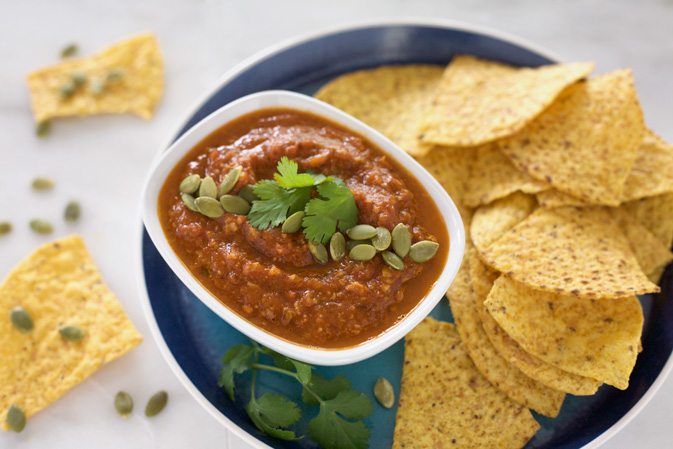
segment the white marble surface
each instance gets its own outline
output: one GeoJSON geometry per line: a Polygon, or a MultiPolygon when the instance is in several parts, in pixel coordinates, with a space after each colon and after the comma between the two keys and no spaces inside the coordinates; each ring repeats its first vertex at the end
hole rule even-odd
{"type": "MultiPolygon", "coordinates": [[[[82,234],[101,272],[146,340],[139,348],[100,370],[45,410],[32,417],[22,434],[0,432],[0,448],[239,448],[249,447],[215,420],[187,393],[161,356],[142,312],[138,287],[138,204],[141,185],[152,159],[194,100],[204,91],[213,87],[220,75],[247,56],[287,38],[337,24],[384,17],[428,17],[461,20],[506,31],[536,42],[569,60],[595,60],[598,73],[629,66],[633,69],[648,124],[669,141],[673,141],[670,111],[673,95],[673,0],[646,1],[410,1],[321,1],[117,0],[44,0],[0,0],[0,221],[10,219],[15,225],[14,233],[0,238],[0,278],[35,247],[53,238],[74,233],[82,234]],[[120,38],[145,30],[156,32],[162,47],[166,66],[165,95],[155,116],[149,123],[132,116],[111,116],[57,121],[49,138],[42,140],[35,138],[24,77],[27,72],[57,60],[59,48],[72,41],[80,43],[81,54],[89,54],[120,38]],[[170,403],[163,413],[150,421],[141,414],[147,397],[160,388],[170,393],[170,403]],[[119,419],[111,405],[114,394],[122,388],[135,397],[138,409],[128,421],[119,419]],[[54,234],[45,238],[29,232],[27,222],[34,216],[52,217],[57,224],[54,234]],[[59,220],[64,204],[73,197],[83,203],[83,218],[74,225],[59,220]],[[58,183],[53,192],[33,193],[28,184],[35,175],[52,176],[58,183]]],[[[673,379],[669,378],[642,412],[604,447],[612,449],[673,447],[673,379]]]]}

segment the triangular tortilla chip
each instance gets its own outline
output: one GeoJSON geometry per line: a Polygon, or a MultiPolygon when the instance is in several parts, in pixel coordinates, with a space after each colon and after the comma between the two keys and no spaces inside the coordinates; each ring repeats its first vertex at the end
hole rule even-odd
{"type": "Polygon", "coordinates": [[[621,70],[594,78],[571,87],[543,113],[520,133],[499,142],[501,148],[509,157],[516,167],[537,179],[548,182],[561,191],[590,202],[615,206],[620,203],[626,180],[635,161],[638,147],[642,141],[645,130],[642,111],[636,93],[630,70],[621,70]]]}
{"type": "Polygon", "coordinates": [[[445,189],[456,203],[464,204],[467,185],[476,155],[476,153],[459,148],[435,147],[426,155],[417,157],[418,162],[426,168],[445,189]]]}
{"type": "Polygon", "coordinates": [[[668,144],[650,130],[647,130],[637,152],[637,157],[626,181],[622,201],[628,201],[669,192],[673,192],[673,145],[668,144]]]}
{"type": "Polygon", "coordinates": [[[624,203],[621,207],[627,211],[628,215],[632,217],[642,224],[663,243],[665,247],[670,249],[673,244],[673,193],[669,193],[645,198],[624,203]]]}
{"type": "Polygon", "coordinates": [[[566,371],[598,380],[621,389],[626,389],[637,357],[643,323],[643,315],[640,303],[635,296],[600,300],[572,297],[534,290],[501,275],[495,283],[485,302],[488,311],[513,340],[528,352],[546,362],[566,371]]]}
{"type": "Polygon", "coordinates": [[[493,243],[499,239],[507,232],[531,214],[538,207],[534,197],[518,192],[516,192],[506,197],[499,199],[488,205],[479,207],[475,212],[472,218],[470,229],[470,234],[475,247],[480,251],[484,251],[493,243]]]}

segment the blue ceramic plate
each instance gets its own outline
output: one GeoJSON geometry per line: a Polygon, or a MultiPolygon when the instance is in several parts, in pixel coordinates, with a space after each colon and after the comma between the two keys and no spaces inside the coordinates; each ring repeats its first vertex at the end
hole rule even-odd
{"type": "MultiPolygon", "coordinates": [[[[310,94],[335,77],[351,71],[370,68],[385,64],[424,63],[446,65],[455,54],[466,54],[519,66],[538,66],[558,59],[548,52],[510,36],[461,24],[423,20],[398,22],[381,22],[344,27],[281,44],[244,62],[225,75],[215,90],[206,95],[188,116],[175,138],[215,110],[233,100],[254,92],[271,89],[285,89],[310,94]]],[[[148,320],[168,362],[191,393],[213,416],[254,447],[305,448],[318,447],[309,438],[289,443],[273,439],[256,430],[243,409],[250,392],[243,387],[249,380],[240,382],[236,403],[232,403],[217,383],[222,357],[230,346],[247,341],[245,337],[208,309],[182,284],[165,263],[144,230],[141,237],[142,288],[148,320]]],[[[595,396],[587,397],[568,396],[558,417],[551,419],[536,415],[542,427],[525,448],[566,448],[597,447],[624,426],[645,404],[654,393],[673,364],[668,362],[673,346],[673,293],[670,287],[672,272],[669,268],[664,277],[661,295],[641,297],[645,314],[645,324],[642,342],[644,350],[639,356],[628,391],[620,391],[608,386],[601,387],[595,396]]],[[[318,367],[317,372],[329,378],[340,372],[352,381],[354,387],[372,396],[373,383],[382,375],[390,380],[399,394],[404,345],[401,341],[388,350],[366,361],[342,367],[318,367]]],[[[371,430],[370,448],[391,448],[396,408],[388,410],[376,403],[374,414],[366,421],[371,430]]],[[[256,393],[296,391],[294,400],[301,402],[297,385],[280,376],[261,372],[256,393]]],[[[445,300],[431,314],[437,318],[452,321],[451,312],[445,300]]],[[[303,430],[312,416],[307,416],[297,427],[303,430]]]]}

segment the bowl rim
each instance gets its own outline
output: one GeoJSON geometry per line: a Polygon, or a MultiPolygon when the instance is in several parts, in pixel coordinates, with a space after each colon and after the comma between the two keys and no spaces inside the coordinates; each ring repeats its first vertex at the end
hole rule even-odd
{"type": "MultiPolygon", "coordinates": [[[[420,16],[403,18],[393,17],[350,21],[300,34],[266,47],[237,63],[223,74],[211,87],[207,89],[190,104],[181,118],[176,122],[175,133],[166,138],[155,157],[157,160],[176,138],[192,116],[204,105],[207,100],[228,82],[249,67],[290,48],[321,37],[367,28],[381,28],[397,26],[407,26],[430,27],[456,30],[483,35],[513,44],[541,55],[555,62],[566,62],[565,58],[545,47],[521,37],[495,28],[459,20],[420,16]]],[[[198,403],[217,421],[238,438],[255,449],[272,449],[269,445],[258,439],[232,421],[211,403],[192,382],[175,358],[164,338],[154,315],[146,285],[143,260],[143,242],[144,226],[142,221],[141,204],[139,201],[137,214],[138,230],[136,259],[137,284],[144,313],[151,334],[166,362],[181,383],[198,403]]],[[[670,354],[666,363],[648,390],[628,412],[608,429],[583,447],[583,449],[595,449],[604,444],[633,420],[655,395],[673,369],[673,354],[670,354]]]]}
{"type": "Polygon", "coordinates": [[[177,139],[153,164],[146,178],[142,192],[142,209],[145,226],[155,246],[172,271],[198,299],[237,330],[268,348],[287,356],[314,365],[331,366],[352,364],[373,356],[386,349],[401,339],[431,312],[444,295],[457,273],[463,258],[465,242],[464,226],[458,209],[446,191],[427,170],[382,134],[360,121],[328,104],[301,93],[279,90],[271,90],[250,94],[224,105],[200,121],[177,139]],[[357,345],[344,348],[316,348],[291,342],[257,326],[223,304],[195,278],[176,254],[169,243],[163,230],[157,212],[158,197],[168,175],[192,148],[217,129],[246,114],[273,107],[281,107],[310,113],[331,121],[353,133],[361,135],[407,170],[429,194],[444,219],[450,242],[447,260],[439,276],[430,289],[410,312],[379,335],[357,345]]]}

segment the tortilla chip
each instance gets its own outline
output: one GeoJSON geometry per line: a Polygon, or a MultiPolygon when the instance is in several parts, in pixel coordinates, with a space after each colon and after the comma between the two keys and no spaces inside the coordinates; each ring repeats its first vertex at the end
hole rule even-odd
{"type": "MultiPolygon", "coordinates": [[[[10,273],[0,287],[0,313],[5,319],[0,320],[0,413],[3,417],[12,404],[19,406],[28,417],[43,409],[105,364],[128,352],[142,341],[142,337],[129,320],[115,297],[107,288],[79,236],[70,236],[45,245],[26,258],[10,273]],[[26,335],[14,328],[8,318],[12,308],[22,306],[32,317],[34,329],[26,335]],[[77,325],[86,331],[86,335],[81,341],[68,342],[59,335],[59,326],[77,325]]],[[[2,424],[4,431],[9,429],[3,418],[2,424]]]]}
{"type": "Polygon", "coordinates": [[[499,239],[507,232],[531,214],[537,207],[534,197],[518,192],[516,192],[504,198],[499,199],[488,205],[480,207],[474,213],[470,228],[470,234],[475,247],[480,251],[484,251],[492,244],[499,239]]]}
{"type": "Polygon", "coordinates": [[[425,113],[419,127],[419,137],[422,142],[440,145],[462,147],[479,146],[516,133],[548,107],[564,89],[590,74],[594,67],[594,63],[578,63],[549,65],[536,68],[518,68],[490,61],[485,61],[469,56],[455,56],[444,73],[430,106],[425,113]]]}
{"type": "Polygon", "coordinates": [[[673,192],[673,145],[668,144],[650,130],[646,130],[642,141],[638,149],[637,156],[633,166],[626,181],[622,201],[629,201],[659,194],[673,192]]]}
{"type": "Polygon", "coordinates": [[[402,382],[394,432],[393,449],[411,448],[422,449],[435,449],[440,447],[463,448],[509,448],[514,449],[523,447],[533,436],[540,427],[528,409],[512,401],[484,378],[471,361],[453,325],[427,318],[406,336],[402,382]]]}
{"type": "Polygon", "coordinates": [[[595,203],[591,203],[560,191],[554,188],[540,192],[536,196],[537,200],[540,207],[547,208],[568,207],[566,206],[581,207],[595,206],[595,203]]]}
{"type": "Polygon", "coordinates": [[[151,33],[144,33],[122,41],[89,58],[70,60],[30,73],[26,78],[30,90],[33,113],[36,122],[42,122],[55,117],[78,116],[106,113],[133,113],[145,119],[151,118],[155,108],[161,97],[163,86],[163,64],[157,40],[151,33]],[[72,72],[80,72],[87,77],[85,84],[76,88],[74,93],[69,98],[61,98],[59,91],[62,87],[72,82],[71,76],[72,72]],[[106,77],[112,70],[123,70],[123,75],[119,80],[105,82],[106,77]],[[98,95],[91,91],[94,83],[105,83],[102,92],[98,95]]]}
{"type": "MultiPolygon", "coordinates": [[[[494,385],[511,399],[546,416],[557,417],[566,394],[559,391],[553,390],[535,381],[516,368],[499,355],[484,331],[475,303],[472,287],[468,294],[467,290],[463,290],[457,295],[454,289],[447,292],[457,329],[468,353],[478,370],[494,385]]],[[[470,275],[469,260],[465,260],[461,266],[459,276],[462,284],[462,278],[467,278],[468,284],[470,275]]],[[[468,248],[465,255],[469,258],[471,252],[468,248]]]]}
{"type": "Polygon", "coordinates": [[[547,183],[537,180],[518,170],[498,148],[496,144],[488,144],[471,150],[477,152],[472,168],[465,200],[465,204],[472,207],[488,204],[495,200],[505,197],[510,194],[519,191],[526,193],[534,194],[551,188],[547,183]]]}
{"type": "Polygon", "coordinates": [[[642,224],[663,243],[666,248],[670,248],[673,244],[673,193],[664,194],[632,201],[625,203],[621,207],[625,209],[629,215],[642,224]]]}
{"type": "Polygon", "coordinates": [[[643,315],[640,303],[634,295],[608,300],[596,300],[563,296],[553,293],[533,290],[502,275],[495,283],[485,303],[489,312],[508,334],[528,352],[546,362],[566,371],[598,380],[621,389],[627,389],[630,374],[636,362],[643,323],[643,315]]]}
{"type": "Polygon", "coordinates": [[[411,155],[423,155],[430,151],[432,145],[421,144],[417,138],[417,130],[422,112],[430,105],[433,93],[443,73],[443,67],[431,65],[402,65],[398,66],[386,66],[375,69],[358,71],[341,76],[322,87],[314,96],[352,115],[378,130],[411,155]]]}
{"type": "Polygon", "coordinates": [[[501,148],[509,157],[516,167],[537,179],[548,182],[561,191],[590,202],[615,206],[620,204],[626,180],[633,165],[645,131],[643,117],[630,70],[621,70],[594,78],[571,87],[551,106],[519,134],[498,142],[501,148]]]}
{"type": "Polygon", "coordinates": [[[455,202],[464,204],[467,190],[467,183],[469,179],[475,159],[477,153],[470,151],[466,151],[459,148],[436,147],[426,155],[417,157],[418,162],[428,170],[446,190],[455,202]]]}
{"type": "Polygon", "coordinates": [[[573,374],[560,369],[533,356],[524,350],[506,333],[489,313],[483,303],[486,299],[496,279],[500,276],[498,272],[485,265],[479,257],[477,251],[473,249],[470,254],[470,274],[473,286],[475,303],[484,331],[497,351],[502,357],[529,377],[552,389],[576,395],[593,395],[602,383],[594,379],[573,374]]]}
{"type": "Polygon", "coordinates": [[[594,298],[612,298],[660,291],[659,287],[649,281],[640,268],[627,239],[608,211],[601,207],[581,208],[566,207],[553,209],[540,208],[504,235],[482,253],[482,258],[495,269],[510,276],[515,280],[537,290],[545,290],[563,294],[594,298]]]}

